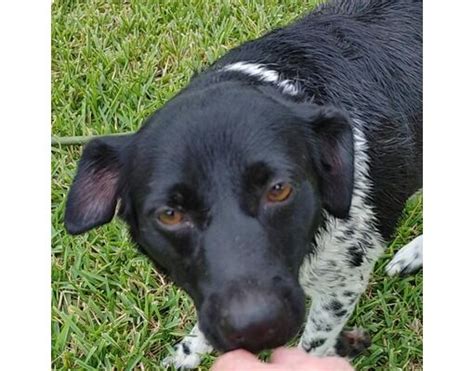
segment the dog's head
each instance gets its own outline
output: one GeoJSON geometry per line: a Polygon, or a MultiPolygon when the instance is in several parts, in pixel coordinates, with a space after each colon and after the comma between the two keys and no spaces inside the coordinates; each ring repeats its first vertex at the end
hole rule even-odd
{"type": "Polygon", "coordinates": [[[129,136],[95,139],[86,146],[67,202],[65,222],[68,231],[74,235],[111,221],[120,199],[119,215],[129,224],[133,239],[154,262],[191,296],[198,310],[200,327],[213,346],[224,351],[241,347],[254,352],[282,345],[295,335],[304,320],[304,294],[298,283],[299,268],[309,250],[314,232],[320,222],[323,209],[337,217],[345,217],[350,207],[353,183],[353,146],[352,129],[345,114],[336,109],[286,100],[270,87],[253,87],[234,82],[227,82],[197,91],[186,91],[176,97],[153,115],[139,132],[129,136]]]}

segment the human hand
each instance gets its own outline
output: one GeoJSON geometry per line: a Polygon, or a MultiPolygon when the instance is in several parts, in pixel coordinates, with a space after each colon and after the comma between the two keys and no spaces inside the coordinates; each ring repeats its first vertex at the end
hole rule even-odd
{"type": "Polygon", "coordinates": [[[294,348],[278,348],[272,354],[270,363],[265,363],[259,360],[256,356],[251,353],[241,349],[229,352],[219,357],[212,367],[211,371],[294,371],[353,371],[354,369],[345,359],[338,357],[330,357],[318,358],[310,355],[300,349],[294,348]]]}

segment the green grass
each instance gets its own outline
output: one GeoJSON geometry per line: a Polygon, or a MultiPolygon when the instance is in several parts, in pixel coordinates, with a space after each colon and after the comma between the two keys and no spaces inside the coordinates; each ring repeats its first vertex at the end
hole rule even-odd
{"type": "MultiPolygon", "coordinates": [[[[147,116],[169,99],[188,82],[193,73],[241,42],[253,38],[274,27],[285,24],[314,6],[315,1],[290,0],[242,1],[56,1],[52,7],[52,128],[54,135],[62,136],[116,133],[136,130],[147,116]]],[[[124,225],[117,221],[78,237],[67,236],[62,224],[66,192],[72,180],[81,147],[52,148],[52,365],[54,369],[156,369],[159,360],[166,356],[174,344],[189,331],[196,318],[190,298],[154,271],[150,263],[134,249],[130,242],[124,225]]],[[[373,335],[373,344],[368,354],[357,359],[357,369],[421,369],[422,355],[422,274],[402,279],[391,279],[384,275],[383,268],[395,251],[422,231],[422,200],[420,196],[409,203],[395,239],[378,265],[368,291],[359,305],[351,321],[355,325],[365,327],[373,335]]],[[[214,357],[207,356],[201,369],[208,369],[214,357]]]]}

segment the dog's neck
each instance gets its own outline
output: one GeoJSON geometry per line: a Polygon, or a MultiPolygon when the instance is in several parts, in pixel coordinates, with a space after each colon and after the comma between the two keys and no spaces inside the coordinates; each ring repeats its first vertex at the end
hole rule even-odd
{"type": "Polygon", "coordinates": [[[284,94],[295,96],[301,92],[301,88],[297,82],[282,77],[282,74],[262,64],[247,62],[237,62],[235,63],[229,64],[217,71],[220,72],[226,72],[231,71],[238,72],[256,79],[260,81],[273,84],[284,94]]]}

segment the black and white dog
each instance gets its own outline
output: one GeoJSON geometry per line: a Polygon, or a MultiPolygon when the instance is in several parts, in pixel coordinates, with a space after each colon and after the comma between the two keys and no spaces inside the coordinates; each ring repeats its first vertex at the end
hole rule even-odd
{"type": "MultiPolygon", "coordinates": [[[[129,224],[132,237],[143,253],[192,297],[198,311],[199,324],[177,347],[176,354],[166,361],[177,366],[196,367],[201,355],[214,349],[224,351],[242,347],[254,352],[280,346],[296,335],[305,317],[305,293],[313,300],[299,346],[314,355],[352,354],[351,343],[343,329],[369,279],[373,266],[391,237],[406,200],[422,186],[422,2],[413,0],[341,0],[325,4],[295,23],[237,47],[194,78],[187,87],[150,117],[136,134],[92,140],[85,148],[67,202],[65,221],[67,230],[74,235],[111,221],[120,199],[119,215],[129,224]]],[[[421,267],[421,236],[401,251],[387,269],[393,274],[421,267]]]]}

